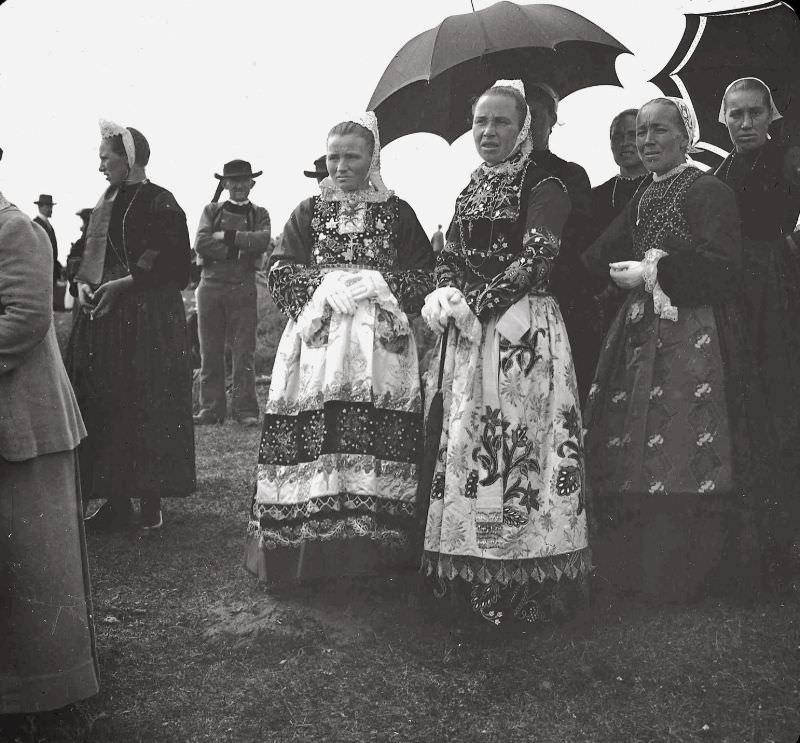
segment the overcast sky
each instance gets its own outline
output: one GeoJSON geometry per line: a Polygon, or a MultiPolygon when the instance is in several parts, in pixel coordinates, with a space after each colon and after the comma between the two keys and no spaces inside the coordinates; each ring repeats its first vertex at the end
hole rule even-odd
{"type": "MultiPolygon", "coordinates": [[[[52,193],[57,203],[53,217],[62,260],[78,235],[77,209],[95,204],[106,183],[98,171],[99,117],[141,129],[153,148],[148,177],[171,190],[187,213],[190,233],[194,235],[201,208],[210,200],[223,162],[240,156],[264,172],[251,198],[268,208],[277,234],[296,204],[315,191],[315,183],[301,174],[324,150],[326,131],[349,112],[364,109],[388,62],[406,41],[452,14],[470,12],[470,0],[322,0],[318,2],[243,0],[233,3],[180,0],[79,0],[8,0],[0,6],[0,146],[6,151],[0,167],[0,191],[33,216],[38,193],[52,193]]],[[[595,186],[616,172],[608,147],[608,124],[615,113],[660,94],[648,81],[669,59],[684,30],[683,13],[726,9],[755,4],[752,0],[564,0],[558,4],[582,14],[622,41],[634,54],[619,56],[616,69],[624,87],[601,86],[575,93],[562,101],[550,149],[585,166],[595,186]]],[[[454,199],[478,161],[469,134],[451,145],[431,134],[414,134],[392,143],[382,152],[384,181],[411,204],[428,233],[451,217],[454,199]]],[[[474,0],[478,10],[492,3],[474,0]]]]}

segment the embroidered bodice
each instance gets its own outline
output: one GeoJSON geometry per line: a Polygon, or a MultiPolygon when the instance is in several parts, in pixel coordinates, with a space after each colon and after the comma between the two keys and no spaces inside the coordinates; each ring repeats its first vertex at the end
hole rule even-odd
{"type": "Polygon", "coordinates": [[[468,303],[478,317],[483,319],[508,307],[529,292],[548,292],[553,260],[559,255],[559,235],[563,221],[556,225],[549,224],[547,205],[529,214],[529,200],[540,194],[545,201],[551,198],[545,184],[558,185],[558,196],[569,204],[563,184],[538,167],[527,154],[519,153],[507,162],[493,168],[480,168],[473,173],[470,182],[457,198],[454,219],[448,233],[448,240],[437,261],[436,277],[438,286],[455,286],[463,291],[468,303]]]}
{"type": "Polygon", "coordinates": [[[408,313],[419,312],[425,296],[433,287],[432,271],[434,256],[429,242],[413,211],[407,203],[392,195],[381,200],[333,199],[317,196],[303,202],[295,211],[285,227],[281,243],[272,256],[268,282],[273,298],[284,313],[296,319],[319,285],[325,271],[334,268],[379,270],[404,311],[408,313]]]}
{"type": "Polygon", "coordinates": [[[663,249],[666,238],[675,238],[688,242],[691,235],[684,208],[687,193],[692,184],[704,173],[695,167],[686,167],[673,176],[657,181],[651,179],[640,186],[641,195],[638,199],[634,196],[634,202],[631,212],[631,219],[635,220],[631,228],[633,239],[633,251],[636,259],[641,260],[649,249],[663,249]]]}
{"type": "Polygon", "coordinates": [[[313,255],[315,264],[320,267],[343,266],[357,266],[381,270],[391,268],[395,262],[398,238],[399,212],[397,199],[393,199],[380,203],[337,201],[327,201],[315,196],[311,226],[314,240],[313,255]]]}

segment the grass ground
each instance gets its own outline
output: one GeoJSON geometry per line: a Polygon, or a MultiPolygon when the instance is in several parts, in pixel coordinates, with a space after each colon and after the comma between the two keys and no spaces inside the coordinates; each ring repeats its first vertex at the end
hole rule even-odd
{"type": "Polygon", "coordinates": [[[459,741],[568,743],[591,742],[657,742],[795,743],[800,731],[800,595],[766,599],[751,606],[712,601],[682,608],[649,607],[615,599],[598,580],[592,610],[570,624],[535,628],[495,627],[437,602],[413,572],[390,580],[343,582],[270,594],[242,568],[244,532],[259,431],[228,425],[197,428],[199,489],[190,499],[166,502],[164,530],[156,537],[140,538],[133,533],[89,537],[101,679],[101,694],[67,711],[33,719],[24,740],[61,742],[252,741],[459,741]]]}

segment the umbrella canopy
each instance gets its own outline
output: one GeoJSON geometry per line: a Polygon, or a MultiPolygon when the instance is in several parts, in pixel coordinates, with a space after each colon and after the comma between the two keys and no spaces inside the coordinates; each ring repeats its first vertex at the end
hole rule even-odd
{"type": "Polygon", "coordinates": [[[447,17],[436,27],[420,34],[404,45],[389,64],[375,90],[368,106],[378,117],[383,145],[409,133],[428,132],[441,136],[451,143],[470,128],[472,101],[499,78],[520,79],[528,85],[534,82],[546,82],[562,97],[582,88],[604,84],[620,85],[615,69],[615,59],[621,53],[631,53],[619,41],[579,14],[554,5],[521,5],[503,1],[480,11],[447,17]]]}
{"type": "Polygon", "coordinates": [[[723,93],[731,82],[742,77],[759,77],[770,87],[777,106],[787,120],[800,121],[800,20],[791,7],[782,2],[770,2],[748,8],[699,14],[686,14],[686,30],[670,61],[651,81],[667,95],[682,97],[696,114],[700,130],[700,146],[708,153],[697,157],[710,165],[716,165],[730,150],[732,146],[726,127],[717,121],[723,93]]]}

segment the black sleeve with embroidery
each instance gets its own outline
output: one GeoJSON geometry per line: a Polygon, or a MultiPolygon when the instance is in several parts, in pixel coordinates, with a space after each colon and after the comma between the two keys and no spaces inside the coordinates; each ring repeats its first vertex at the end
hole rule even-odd
{"type": "Polygon", "coordinates": [[[403,310],[407,314],[420,314],[425,298],[434,288],[433,272],[435,257],[429,240],[411,207],[404,200],[399,200],[397,232],[398,236],[397,257],[393,270],[382,271],[383,277],[403,310]]]}
{"type": "Polygon", "coordinates": [[[296,208],[287,222],[278,245],[271,256],[268,278],[268,287],[275,303],[285,315],[296,320],[322,280],[322,273],[311,265],[312,246],[310,225],[313,212],[313,199],[306,199],[296,208]]]}
{"type": "Polygon", "coordinates": [[[268,276],[268,287],[275,303],[284,314],[296,321],[305,306],[322,280],[322,273],[318,270],[297,264],[285,259],[277,259],[271,265],[268,276]]]}
{"type": "Polygon", "coordinates": [[[487,320],[490,316],[501,313],[531,291],[548,292],[554,261],[559,255],[562,230],[570,212],[571,202],[562,183],[555,178],[548,178],[535,185],[528,195],[525,218],[525,230],[523,236],[520,256],[489,281],[465,292],[466,301],[481,321],[487,320]]]}
{"type": "Polygon", "coordinates": [[[452,232],[452,227],[448,234],[448,239],[437,257],[434,277],[436,287],[454,287],[460,289],[464,288],[467,272],[463,258],[458,251],[458,245],[451,240],[450,236],[452,232]]]}
{"type": "Polygon", "coordinates": [[[538,290],[546,291],[548,287],[554,259],[559,255],[559,239],[546,228],[530,228],[526,232],[523,242],[523,251],[521,256],[485,285],[469,291],[466,295],[467,302],[480,321],[485,321],[492,315],[504,311],[530,292],[538,290]]]}

